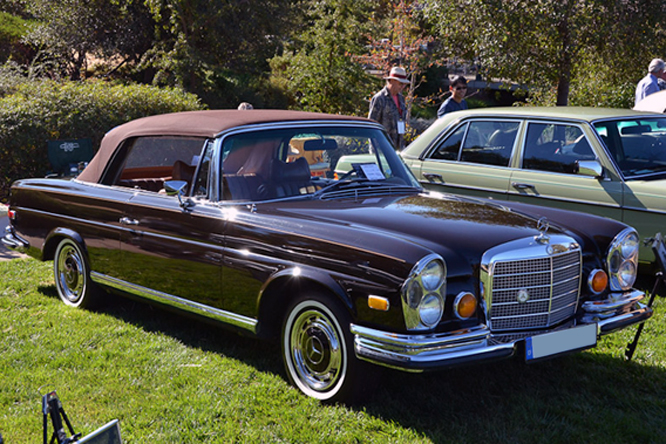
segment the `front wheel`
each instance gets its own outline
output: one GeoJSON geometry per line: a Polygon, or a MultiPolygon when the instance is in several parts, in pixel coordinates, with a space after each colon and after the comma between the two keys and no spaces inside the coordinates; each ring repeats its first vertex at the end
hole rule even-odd
{"type": "Polygon", "coordinates": [[[55,255],[54,262],[54,274],[55,282],[59,297],[66,304],[73,307],[90,308],[96,303],[96,296],[94,286],[90,279],[90,274],[88,264],[80,246],[75,242],[69,239],[63,239],[58,245],[55,255]]]}
{"type": "Polygon", "coordinates": [[[349,332],[349,319],[346,313],[332,304],[325,303],[325,298],[315,297],[294,302],[288,312],[282,330],[282,352],[287,374],[291,382],[305,394],[320,400],[330,402],[350,400],[354,386],[358,381],[357,372],[358,362],[353,355],[351,336],[349,332]]]}

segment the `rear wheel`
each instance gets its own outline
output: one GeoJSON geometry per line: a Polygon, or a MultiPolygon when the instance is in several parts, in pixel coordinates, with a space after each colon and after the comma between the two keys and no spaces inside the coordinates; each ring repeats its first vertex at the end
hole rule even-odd
{"type": "Polygon", "coordinates": [[[90,279],[90,272],[86,258],[82,251],[81,247],[75,242],[69,239],[63,239],[58,245],[55,255],[54,262],[54,275],[56,286],[60,299],[66,304],[73,307],[90,308],[97,302],[94,285],[90,279]]]}
{"type": "Polygon", "coordinates": [[[349,331],[349,318],[346,312],[338,308],[336,304],[332,304],[323,297],[315,295],[309,298],[296,301],[289,309],[283,325],[281,341],[283,358],[287,374],[291,382],[305,394],[325,402],[348,401],[353,398],[355,386],[358,382],[358,369],[359,363],[353,355],[351,335],[349,331]]]}

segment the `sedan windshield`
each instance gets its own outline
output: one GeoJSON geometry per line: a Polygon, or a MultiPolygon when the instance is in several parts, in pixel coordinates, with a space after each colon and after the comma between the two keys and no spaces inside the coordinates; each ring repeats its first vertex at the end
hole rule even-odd
{"type": "Polygon", "coordinates": [[[324,126],[320,125],[246,132],[227,136],[222,141],[222,187],[224,200],[247,200],[256,201],[300,196],[320,196],[332,192],[340,187],[355,184],[392,191],[398,188],[418,188],[419,184],[394,150],[384,133],[379,129],[360,126],[324,126]]]}
{"type": "Polygon", "coordinates": [[[595,127],[607,150],[627,179],[656,175],[666,174],[666,117],[656,117],[654,118],[645,118],[607,121],[595,123],[595,127]]]}

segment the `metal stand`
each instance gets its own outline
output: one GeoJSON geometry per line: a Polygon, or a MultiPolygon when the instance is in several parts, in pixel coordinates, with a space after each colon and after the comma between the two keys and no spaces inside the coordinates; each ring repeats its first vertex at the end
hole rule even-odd
{"type": "Polygon", "coordinates": [[[57,444],[68,444],[76,442],[81,435],[75,433],[71,424],[55,391],[53,391],[43,396],[42,400],[43,422],[43,443],[47,444],[48,436],[48,417],[50,416],[54,431],[49,443],[53,444],[57,438],[57,444]],[[63,418],[72,436],[68,438],[62,422],[63,418]]]}
{"type": "MultiPolygon", "coordinates": [[[[650,244],[655,256],[657,265],[660,267],[656,274],[656,279],[647,306],[651,307],[654,301],[659,284],[665,282],[666,270],[666,247],[661,233],[657,233],[654,238],[646,239],[645,242],[646,245],[650,244]]],[[[635,351],[641,334],[645,324],[641,323],[638,327],[633,341],[627,345],[625,352],[625,357],[627,361],[631,360],[635,351]]]]}

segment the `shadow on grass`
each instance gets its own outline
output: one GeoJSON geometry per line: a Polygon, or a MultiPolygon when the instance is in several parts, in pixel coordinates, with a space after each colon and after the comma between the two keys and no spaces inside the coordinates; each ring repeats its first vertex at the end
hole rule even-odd
{"type": "MultiPolygon", "coordinates": [[[[589,351],[528,365],[518,358],[494,363],[422,374],[410,374],[389,370],[382,370],[382,382],[369,399],[362,404],[349,407],[384,421],[389,421],[422,434],[425,438],[437,443],[483,442],[502,443],[567,443],[576,442],[597,443],[618,442],[655,443],[666,442],[666,369],[624,360],[598,351],[589,351]]],[[[206,322],[192,322],[192,318],[141,302],[118,296],[110,296],[110,301],[98,310],[151,332],[158,332],[175,338],[187,345],[241,361],[261,371],[276,374],[285,379],[278,345],[242,336],[206,322]]],[[[58,298],[53,286],[40,288],[41,293],[58,298]]]]}
{"type": "MultiPolygon", "coordinates": [[[[177,339],[185,345],[216,353],[220,355],[240,360],[260,370],[274,373],[283,376],[279,345],[245,336],[225,328],[221,324],[193,314],[171,310],[165,307],[120,295],[107,293],[99,307],[95,308],[95,312],[106,314],[141,328],[146,331],[160,333],[177,339]]],[[[55,286],[41,286],[38,290],[46,296],[59,299],[55,286]]]]}

